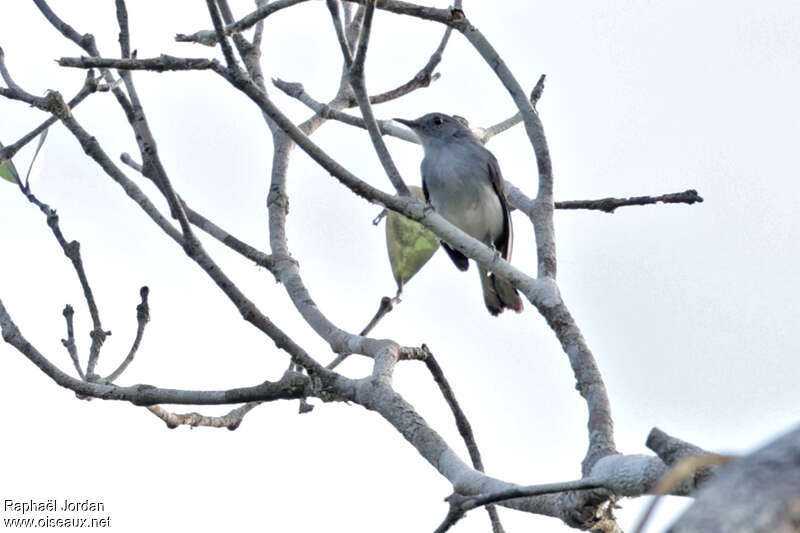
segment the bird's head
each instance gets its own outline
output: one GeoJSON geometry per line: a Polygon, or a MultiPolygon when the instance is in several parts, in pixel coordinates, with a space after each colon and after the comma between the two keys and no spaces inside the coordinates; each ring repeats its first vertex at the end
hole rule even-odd
{"type": "Polygon", "coordinates": [[[407,126],[416,134],[423,146],[424,149],[442,143],[446,143],[454,138],[472,137],[470,130],[460,121],[457,118],[441,113],[436,112],[427,114],[414,120],[410,120],[398,118],[392,119],[407,126]]]}

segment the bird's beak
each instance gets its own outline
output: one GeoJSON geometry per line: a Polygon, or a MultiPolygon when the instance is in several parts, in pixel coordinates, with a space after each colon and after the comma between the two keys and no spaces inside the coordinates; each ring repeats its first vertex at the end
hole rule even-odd
{"type": "Polygon", "coordinates": [[[399,118],[393,118],[393,120],[402,124],[403,124],[413,130],[415,130],[419,128],[419,123],[415,120],[410,120],[399,118]]]}

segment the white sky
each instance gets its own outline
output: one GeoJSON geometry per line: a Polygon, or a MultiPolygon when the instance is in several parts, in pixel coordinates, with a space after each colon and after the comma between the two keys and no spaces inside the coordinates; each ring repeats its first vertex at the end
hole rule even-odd
{"type": "MultiPolygon", "coordinates": [[[[779,434],[800,419],[797,397],[798,199],[797,143],[800,138],[800,7],[796,2],[684,1],[467,2],[464,11],[498,50],[523,86],[531,89],[542,72],[549,77],[539,108],[552,153],[558,200],[660,194],[697,188],[705,204],[624,208],[615,213],[557,212],[556,221],[560,289],[597,359],[610,394],[618,448],[623,453],[648,453],[643,443],[652,426],[711,450],[741,453],[779,434]]],[[[6,421],[0,499],[89,499],[104,501],[115,531],[155,530],[432,531],[444,516],[450,487],[385,421],[357,406],[316,403],[312,415],[296,416],[297,402],[273,403],[254,410],[237,431],[181,428],[171,431],[145,410],[120,403],[82,401],[56,385],[5,343],[0,346],[0,412],[6,421]]],[[[101,372],[108,373],[124,356],[133,337],[139,286],[151,287],[151,321],[136,360],[119,383],[214,389],[250,385],[280,376],[288,362],[270,341],[245,324],[224,296],[84,154],[62,126],[52,128],[33,191],[58,210],[66,238],[78,239],[109,338],[102,353],[101,372]]],[[[461,275],[441,252],[406,286],[403,302],[373,333],[434,350],[472,424],[489,474],[528,485],[577,478],[587,443],[585,403],[574,390],[572,373],[556,339],[529,303],[522,314],[491,318],[483,306],[475,268],[461,275]]],[[[240,238],[266,249],[265,210],[270,139],[255,105],[209,73],[135,74],[135,78],[170,178],[188,203],[240,238]]],[[[355,197],[298,151],[290,169],[289,244],[315,300],[341,327],[359,331],[394,285],[385,252],[384,231],[369,224],[380,209],[355,197]]],[[[85,363],[90,321],[75,277],[40,214],[11,184],[0,184],[0,221],[3,226],[0,297],[27,338],[65,371],[72,367],[60,341],[65,335],[61,309],[73,303],[81,355],[85,363]]],[[[454,34],[434,86],[375,109],[380,118],[414,117],[433,110],[456,113],[483,127],[513,113],[513,102],[464,38],[454,34]]],[[[301,82],[317,100],[331,97],[338,81],[339,55],[324,3],[314,1],[268,19],[263,66],[267,76],[301,82]]],[[[54,59],[83,53],[49,26],[31,3],[13,0],[0,6],[0,42],[15,81],[37,95],[50,88],[72,96],[84,73],[56,67],[54,59]]],[[[370,92],[381,92],[407,80],[426,62],[444,30],[436,25],[378,12],[367,67],[370,92]]],[[[133,44],[139,55],[209,55],[208,48],[173,43],[173,35],[211,27],[203,3],[142,1],[129,2],[133,44]]],[[[334,356],[301,320],[271,276],[204,239],[223,267],[275,322],[322,362],[334,356]]],[[[398,366],[395,388],[466,458],[443,400],[421,364],[407,363],[398,366]]],[[[358,175],[386,191],[391,188],[363,131],[329,123],[313,139],[358,175]]],[[[114,158],[137,147],[112,96],[94,95],[74,113],[114,158]]],[[[53,2],[54,9],[81,32],[93,32],[104,55],[118,56],[113,2],[53,2]]],[[[533,151],[519,126],[489,143],[508,180],[533,195],[536,187],[533,151]]],[[[40,122],[42,113],[0,98],[0,141],[8,145],[40,122]]],[[[535,248],[530,224],[516,214],[514,265],[535,274],[535,248]]],[[[566,531],[560,521],[501,510],[506,530],[566,531]]],[[[391,139],[389,146],[407,182],[418,183],[419,147],[391,139]]],[[[474,511],[455,531],[488,531],[486,513],[474,511]]],[[[629,530],[644,500],[622,501],[620,524],[629,530]]],[[[277,103],[298,121],[309,115],[303,106],[272,90],[277,103]]],[[[353,356],[341,369],[352,377],[368,372],[368,362],[353,356]]],[[[667,524],[683,500],[676,500],[657,516],[656,524],[667,524]]],[[[21,173],[26,171],[33,145],[14,159],[21,173]]],[[[237,15],[250,11],[250,2],[233,2],[237,15]]],[[[129,172],[154,197],[155,188],[129,172]]]]}

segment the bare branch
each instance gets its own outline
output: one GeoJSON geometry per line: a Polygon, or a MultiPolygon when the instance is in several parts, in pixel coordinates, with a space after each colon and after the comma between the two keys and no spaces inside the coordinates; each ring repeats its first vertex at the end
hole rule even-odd
{"type": "MultiPolygon", "coordinates": [[[[96,302],[84,268],[80,252],[80,245],[78,241],[67,242],[62,233],[59,224],[59,218],[55,210],[38,199],[32,192],[29,186],[18,183],[20,190],[27,199],[41,210],[45,214],[48,225],[64,253],[70,260],[77,275],[89,310],[93,325],[90,335],[92,342],[85,377],[90,380],[94,379],[94,370],[103,344],[107,336],[111,335],[111,331],[103,330],[96,302]]],[[[74,337],[71,337],[65,344],[74,362],[77,361],[77,353],[70,350],[70,341],[74,347],[74,337]]],[[[68,320],[68,330],[70,329],[72,313],[70,308],[68,320]]],[[[68,312],[65,308],[65,319],[68,312]]]]}
{"type": "Polygon", "coordinates": [[[137,331],[131,348],[128,355],[118,368],[105,378],[104,382],[109,383],[113,383],[125,370],[133,360],[138,349],[144,332],[145,327],[150,318],[149,313],[148,297],[149,291],[148,287],[144,286],[140,290],[141,303],[136,307],[137,315],[137,331]]]}
{"type": "MultiPolygon", "coordinates": [[[[253,47],[260,52],[263,37],[264,23],[264,19],[258,21],[256,25],[253,37],[252,42],[253,47]]],[[[266,6],[269,0],[256,0],[257,7],[262,8],[266,6]]]]}
{"type": "MultiPolygon", "coordinates": [[[[297,99],[325,119],[333,119],[355,127],[367,129],[366,123],[362,117],[358,117],[345,113],[312,98],[305,90],[302,84],[298,83],[287,82],[279,79],[273,79],[273,84],[285,93],[290,96],[297,99]]],[[[390,120],[377,120],[376,122],[381,135],[389,135],[410,142],[418,144],[418,140],[410,130],[397,126],[390,120]]]]}
{"type": "Polygon", "coordinates": [[[555,209],[580,209],[597,210],[612,214],[619,207],[639,205],[639,206],[660,203],[671,204],[682,203],[691,205],[691,204],[703,202],[703,198],[699,196],[696,190],[688,190],[683,192],[666,194],[658,196],[642,196],[626,198],[606,198],[595,200],[565,201],[555,202],[555,209]]]}
{"type": "Polygon", "coordinates": [[[331,14],[335,31],[343,56],[346,68],[350,68],[353,62],[353,55],[346,37],[340,9],[341,4],[339,0],[326,0],[327,6],[331,14]]]}
{"type": "Polygon", "coordinates": [[[169,412],[157,405],[146,407],[149,411],[165,422],[168,428],[173,429],[181,425],[187,425],[193,428],[200,426],[219,428],[223,427],[232,431],[238,428],[246,415],[248,413],[263,402],[249,402],[244,405],[234,409],[222,416],[207,416],[194,412],[181,414],[169,412]]]}
{"type": "MultiPolygon", "coordinates": [[[[465,414],[458,403],[453,390],[432,352],[430,352],[427,346],[423,345],[422,349],[428,354],[424,361],[440,390],[453,415],[458,430],[467,447],[473,466],[477,471],[486,472],[471,426],[465,414]]],[[[495,507],[488,501],[487,509],[494,532],[498,533],[503,530],[495,507]]]]}
{"type": "Polygon", "coordinates": [[[447,531],[458,521],[465,516],[469,510],[494,503],[504,502],[513,499],[572,491],[602,488],[602,484],[590,479],[582,479],[573,481],[510,488],[493,493],[470,496],[466,496],[455,493],[448,498],[450,509],[445,519],[435,531],[435,533],[443,533],[447,531]]]}
{"type": "Polygon", "coordinates": [[[62,313],[65,319],[67,327],[67,339],[62,339],[62,343],[67,350],[69,355],[78,374],[81,379],[85,379],[85,375],[80,365],[75,341],[74,330],[74,310],[71,305],[66,305],[62,313]]]}
{"type": "Polygon", "coordinates": [[[223,22],[219,13],[216,0],[207,0],[207,4],[218,41],[222,49],[224,58],[225,58],[228,69],[234,70],[238,69],[237,63],[230,44],[227,39],[224,30],[223,22]]]}
{"type": "Polygon", "coordinates": [[[199,391],[161,388],[143,384],[125,387],[98,382],[91,382],[73,378],[59,369],[46,358],[23,336],[0,300],[0,329],[4,340],[18,350],[60,386],[67,388],[81,395],[103,399],[124,401],[143,406],[166,403],[173,404],[211,405],[244,403],[254,401],[271,401],[283,399],[294,399],[323,394],[326,400],[348,400],[349,398],[337,396],[320,378],[321,390],[307,375],[296,373],[287,373],[277,382],[265,382],[256,386],[218,391],[199,391]]]}
{"type": "MultiPolygon", "coordinates": [[[[412,92],[420,88],[427,87],[439,78],[439,74],[432,72],[441,61],[444,50],[449,40],[452,28],[447,27],[440,43],[425,66],[411,79],[407,82],[393,89],[380,94],[369,97],[369,102],[374,105],[394,100],[412,92]]],[[[359,104],[355,101],[349,102],[348,108],[359,104]]],[[[456,7],[460,6],[461,0],[456,0],[456,7]]]]}
{"type": "MultiPolygon", "coordinates": [[[[45,98],[33,98],[32,103],[57,115],[79,142],[87,154],[94,159],[109,176],[122,186],[128,195],[142,207],[145,211],[169,236],[182,245],[189,256],[198,263],[236,306],[243,318],[273,339],[278,347],[288,352],[295,362],[307,369],[325,375],[331,374],[312,358],[286,334],[276,326],[258,309],[211,259],[205,252],[190,230],[182,235],[163,217],[139,188],[121,172],[102,149],[96,139],[82,128],[71,114],[58,93],[52,92],[45,98]],[[193,241],[187,244],[183,239],[188,233],[193,241]]],[[[151,150],[150,157],[155,155],[151,150]]]]}
{"type": "MultiPolygon", "coordinates": [[[[518,111],[515,115],[496,124],[485,129],[477,135],[481,142],[485,144],[489,140],[496,135],[509,129],[522,121],[522,113],[518,111]]],[[[542,74],[533,89],[530,95],[530,102],[534,109],[543,92],[546,75],[542,74]]]]}
{"type": "Polygon", "coordinates": [[[129,58],[115,59],[96,57],[63,57],[58,60],[59,66],[89,69],[94,68],[108,68],[120,70],[144,70],[156,72],[173,71],[218,69],[223,68],[216,59],[196,58],[182,58],[163,54],[155,58],[133,59],[129,58]]]}
{"type": "Polygon", "coordinates": [[[128,21],[127,7],[124,0],[115,0],[117,17],[118,23],[120,30],[118,39],[120,44],[121,58],[127,58],[131,57],[130,36],[128,21]]]}
{"type": "MultiPolygon", "coordinates": [[[[22,148],[48,128],[59,119],[55,116],[51,116],[37,127],[14,143],[0,149],[0,163],[11,158],[22,148]]],[[[73,109],[89,95],[99,90],[97,83],[91,72],[87,72],[87,76],[83,86],[77,94],[69,101],[67,105],[70,110],[73,109]]]]}
{"type": "Polygon", "coordinates": [[[246,30],[263,20],[268,16],[278,11],[309,0],[276,0],[266,5],[259,6],[255,11],[247,15],[235,23],[228,25],[225,29],[226,34],[230,34],[246,30]]]}
{"type": "MultiPolygon", "coordinates": [[[[54,13],[45,0],[33,0],[36,5],[47,19],[63,36],[72,41],[86,51],[91,57],[99,57],[100,55],[95,43],[94,37],[90,34],[81,35],[73,28],[68,24],[62,20],[54,13]]],[[[109,85],[115,97],[127,116],[131,116],[133,111],[130,102],[111,74],[106,68],[101,71],[103,77],[109,85]]]]}
{"type": "Polygon", "coordinates": [[[21,90],[20,86],[15,83],[6,67],[5,62],[4,52],[1,46],[0,48],[0,76],[5,82],[8,88],[13,89],[21,90]]]}
{"type": "Polygon", "coordinates": [[[368,98],[365,82],[364,67],[371,30],[372,21],[376,0],[367,3],[355,55],[350,65],[346,57],[345,61],[349,68],[348,77],[366,125],[374,147],[382,165],[395,189],[400,195],[409,196],[410,192],[405,184],[384,143],[368,98]]]}
{"type": "MultiPolygon", "coordinates": [[[[265,268],[272,272],[274,268],[273,260],[269,255],[237,238],[205,217],[201,214],[195,211],[180,198],[189,219],[190,223],[199,228],[216,239],[220,242],[256,264],[265,268]]],[[[121,156],[121,161],[141,173],[143,168],[139,163],[135,162],[129,154],[123,153],[121,156]]]]}

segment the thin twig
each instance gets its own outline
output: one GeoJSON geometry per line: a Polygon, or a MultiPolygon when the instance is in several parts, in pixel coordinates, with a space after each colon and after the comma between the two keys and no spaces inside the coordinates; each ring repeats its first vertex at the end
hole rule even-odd
{"type": "MultiPolygon", "coordinates": [[[[97,305],[81,258],[79,241],[74,240],[68,243],[59,227],[59,218],[55,210],[40,200],[34,195],[29,186],[24,185],[20,182],[18,186],[25,197],[32,203],[37,206],[46,217],[47,223],[65,255],[69,258],[78,277],[89,310],[93,325],[90,335],[92,342],[85,375],[87,379],[93,379],[94,371],[102,346],[107,336],[111,335],[111,331],[103,330],[97,305]]],[[[77,360],[77,354],[72,358],[77,360]]],[[[73,356],[71,350],[69,355],[73,356]]]]}
{"type": "MultiPolygon", "coordinates": [[[[65,37],[72,41],[83,49],[92,57],[100,57],[93,35],[89,34],[80,35],[74,28],[62,20],[54,13],[45,0],[34,0],[34,2],[51,25],[65,37]]],[[[133,111],[130,102],[108,69],[102,69],[101,74],[108,84],[115,97],[125,112],[127,116],[131,115],[133,111]]]]}
{"type": "MultiPolygon", "coordinates": [[[[358,127],[366,130],[367,126],[363,118],[351,115],[334,108],[327,104],[317,101],[307,93],[301,83],[289,82],[278,79],[272,79],[274,85],[288,95],[297,99],[323,118],[336,120],[352,126],[358,127]]],[[[389,135],[410,142],[418,144],[418,139],[409,129],[396,126],[391,120],[376,120],[379,131],[383,135],[389,135]]]]}
{"type": "MultiPolygon", "coordinates": [[[[59,119],[55,116],[51,116],[41,124],[15,142],[3,148],[0,148],[0,163],[11,158],[22,148],[48,128],[59,119]]],[[[77,94],[67,104],[70,110],[74,108],[88,96],[99,90],[97,82],[91,72],[87,72],[87,75],[83,85],[77,94]]]]}
{"type": "Polygon", "coordinates": [[[353,55],[346,37],[340,9],[341,5],[339,0],[326,0],[327,6],[331,14],[335,31],[342,53],[344,59],[345,67],[350,68],[353,62],[353,55]]]}
{"type": "MultiPolygon", "coordinates": [[[[361,336],[366,336],[378,323],[383,317],[394,309],[394,304],[401,302],[398,297],[391,298],[384,296],[379,303],[379,307],[376,313],[369,322],[359,334],[361,336]]],[[[335,368],[345,360],[351,354],[347,353],[343,353],[339,355],[325,367],[330,370],[335,368]]]]}
{"type": "MultiPolygon", "coordinates": [[[[264,20],[260,19],[256,25],[252,40],[252,44],[255,49],[260,51],[261,46],[263,37],[264,24],[264,20]]],[[[256,0],[257,7],[260,9],[265,7],[267,4],[267,0],[256,0]]]]}
{"type": "MultiPolygon", "coordinates": [[[[142,103],[139,97],[130,71],[120,70],[120,74],[130,99],[129,102],[130,112],[126,112],[127,119],[134,132],[142,159],[142,174],[153,181],[164,197],[169,205],[172,217],[178,220],[183,236],[183,246],[187,252],[196,245],[196,240],[181,204],[174,190],[158,153],[158,147],[149,125],[142,103]]],[[[125,10],[117,10],[119,28],[121,33],[126,33],[127,20],[125,10]]]]}
{"type": "MultiPolygon", "coordinates": [[[[483,130],[478,136],[481,142],[485,144],[489,140],[496,135],[509,129],[522,121],[522,113],[518,111],[515,115],[483,130]]],[[[546,77],[543,73],[530,93],[530,102],[534,109],[543,92],[546,77]]]]}
{"type": "MultiPolygon", "coordinates": [[[[258,265],[267,269],[272,273],[274,269],[274,262],[269,255],[249,244],[239,239],[187,205],[183,199],[179,197],[190,222],[226,246],[258,265]]],[[[138,163],[127,153],[123,153],[120,158],[122,162],[141,173],[143,167],[138,163]]]]}
{"type": "Polygon", "coordinates": [[[124,0],[115,0],[118,25],[120,30],[118,39],[120,44],[121,58],[127,58],[131,57],[130,34],[128,23],[128,19],[127,8],[124,0]]]}
{"type": "MultiPolygon", "coordinates": [[[[439,78],[439,74],[432,72],[441,61],[444,51],[448,43],[453,28],[448,26],[445,30],[444,34],[438,46],[424,67],[413,77],[407,82],[393,89],[380,94],[369,97],[369,102],[374,105],[387,102],[401,97],[417,89],[428,86],[439,78]]],[[[348,103],[348,107],[354,107],[358,105],[357,101],[353,100],[348,103]]],[[[461,0],[456,0],[454,9],[460,9],[461,5],[461,0]]]]}
{"type": "Polygon", "coordinates": [[[82,380],[86,378],[80,365],[74,334],[74,310],[71,305],[67,304],[62,313],[65,319],[67,328],[67,339],[62,339],[62,345],[66,348],[76,370],[79,376],[82,380]]]}
{"type": "MultiPolygon", "coordinates": [[[[124,401],[143,406],[162,404],[212,405],[245,403],[253,401],[273,401],[283,399],[294,399],[316,395],[317,387],[308,376],[298,373],[287,373],[277,382],[266,382],[250,387],[222,390],[208,390],[204,391],[161,388],[150,385],[141,384],[128,387],[76,379],[63,372],[45,357],[23,336],[0,300],[0,330],[5,341],[14,347],[60,386],[67,388],[81,395],[110,400],[124,401]]],[[[326,395],[324,399],[350,401],[351,397],[336,394],[335,390],[325,389],[326,395]]]]}
{"type": "Polygon", "coordinates": [[[517,487],[492,493],[473,496],[467,496],[455,493],[449,497],[450,508],[444,521],[435,531],[435,533],[443,533],[448,530],[470,510],[482,506],[524,497],[539,496],[549,494],[580,490],[603,488],[603,483],[590,479],[579,480],[546,484],[517,487]]]}
{"type": "Polygon", "coordinates": [[[133,360],[138,349],[143,336],[145,327],[150,318],[149,313],[148,297],[149,291],[148,287],[144,286],[140,290],[141,303],[136,306],[137,316],[137,331],[131,348],[126,358],[122,362],[119,367],[103,380],[107,383],[113,383],[126,369],[133,360]]]}
{"type": "Polygon", "coordinates": [[[617,208],[627,206],[640,206],[661,203],[669,204],[680,203],[689,204],[700,203],[704,201],[699,195],[696,190],[688,190],[677,193],[671,193],[653,197],[649,196],[642,196],[626,198],[606,198],[595,200],[563,201],[555,202],[555,209],[580,209],[597,210],[612,214],[617,208]]]}
{"type": "MultiPolygon", "coordinates": [[[[310,0],[277,0],[266,5],[260,4],[257,9],[234,23],[226,25],[223,30],[225,35],[230,35],[244,31],[264,20],[268,16],[278,11],[310,0]]],[[[201,30],[190,35],[180,34],[176,34],[176,41],[181,42],[195,42],[209,46],[214,46],[219,41],[216,32],[209,30],[201,30]]]]}
{"type": "Polygon", "coordinates": [[[358,42],[352,63],[348,64],[348,77],[366,125],[375,150],[386,173],[398,194],[407,197],[410,193],[399,172],[383,140],[370,103],[365,83],[365,74],[364,69],[376,0],[371,0],[365,4],[365,11],[358,42]]]}
{"type": "MultiPolygon", "coordinates": [[[[422,350],[428,353],[424,360],[427,367],[439,388],[454,417],[458,431],[466,445],[474,468],[481,472],[485,471],[481,456],[470,424],[455,396],[454,392],[442,369],[426,345],[422,345],[422,350]]],[[[495,505],[487,505],[487,511],[495,533],[503,531],[495,505]]]]}
{"type": "Polygon", "coordinates": [[[5,62],[4,52],[1,46],[0,49],[0,76],[5,82],[8,88],[13,89],[21,90],[20,86],[15,83],[9,72],[6,67],[5,62]]]}

